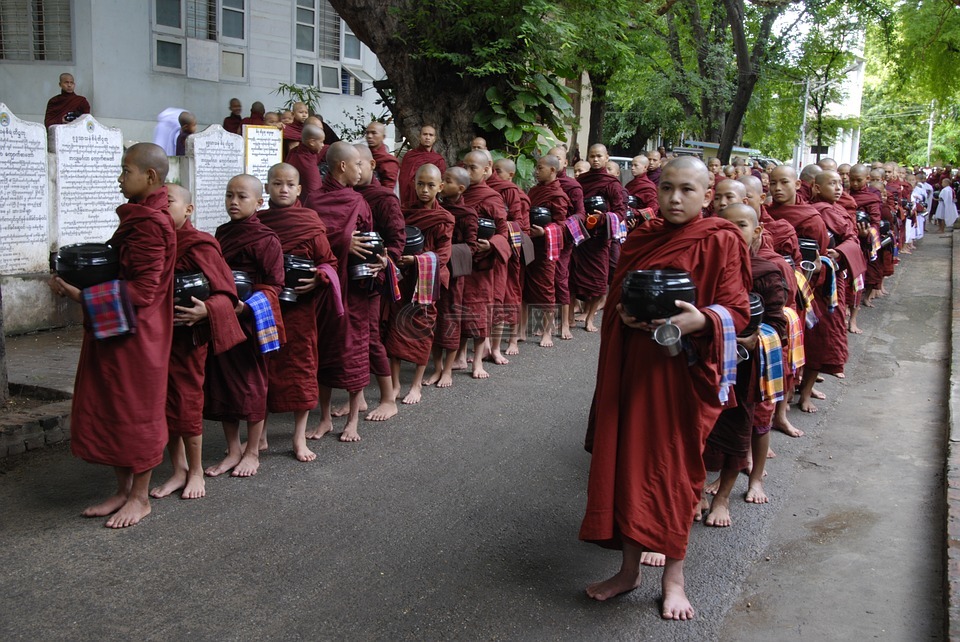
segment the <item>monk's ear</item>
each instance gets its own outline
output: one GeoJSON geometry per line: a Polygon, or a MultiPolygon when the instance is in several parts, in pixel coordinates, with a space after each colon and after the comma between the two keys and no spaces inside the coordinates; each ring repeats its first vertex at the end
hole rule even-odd
{"type": "Polygon", "coordinates": [[[712,188],[708,188],[705,192],[704,197],[702,208],[707,208],[713,200],[714,196],[714,191],[712,188]]]}
{"type": "Polygon", "coordinates": [[[375,170],[377,166],[377,164],[375,160],[371,160],[370,163],[371,165],[371,169],[375,170]]]}
{"type": "Polygon", "coordinates": [[[156,169],[151,167],[147,169],[148,180],[150,184],[159,184],[159,175],[156,169]]]}

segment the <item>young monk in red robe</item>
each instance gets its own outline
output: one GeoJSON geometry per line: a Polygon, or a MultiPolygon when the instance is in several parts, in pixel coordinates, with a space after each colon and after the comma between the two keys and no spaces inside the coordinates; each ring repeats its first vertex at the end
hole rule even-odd
{"type": "Polygon", "coordinates": [[[510,362],[501,352],[501,339],[506,328],[510,327],[510,339],[506,352],[507,356],[519,354],[518,340],[519,334],[520,307],[522,302],[524,262],[522,244],[523,235],[529,236],[530,230],[529,218],[530,202],[529,198],[513,181],[516,171],[515,162],[507,158],[497,159],[493,166],[493,171],[487,180],[487,185],[500,194],[507,211],[507,220],[510,230],[512,251],[506,269],[506,282],[501,304],[495,308],[494,328],[490,338],[491,349],[490,360],[499,365],[505,365],[510,362]]]}
{"type": "Polygon", "coordinates": [[[262,102],[258,101],[252,103],[249,116],[245,118],[241,121],[241,135],[243,125],[261,126],[265,124],[264,117],[266,111],[262,102]]]}
{"type": "Polygon", "coordinates": [[[85,517],[111,516],[104,525],[111,528],[132,527],[151,512],[148,493],[151,470],[161,462],[168,435],[165,415],[166,391],[173,326],[173,279],[176,237],[173,223],[167,210],[168,196],[164,183],[169,164],[164,149],[149,142],[132,145],[123,156],[119,187],[129,202],[116,209],[120,223],[109,243],[120,253],[119,280],[126,290],[121,296],[134,308],[136,332],[96,339],[85,293],[56,276],[50,281],[53,292],[84,304],[84,331],[71,411],[71,449],[74,455],[90,462],[114,467],[118,491],[106,500],[82,511],[85,517]],[[110,376],[110,387],[104,387],[104,376],[110,376]]]}
{"type": "MultiPolygon", "coordinates": [[[[858,211],[865,211],[870,218],[870,225],[876,234],[882,219],[882,202],[880,196],[868,188],[869,174],[869,168],[863,164],[857,164],[850,168],[849,176],[850,192],[857,205],[858,211]]],[[[871,251],[868,241],[863,243],[863,252],[868,266],[864,275],[865,287],[859,302],[866,307],[873,307],[872,299],[876,296],[875,292],[881,287],[883,279],[882,263],[877,260],[870,261],[871,251]]],[[[849,328],[850,333],[859,334],[863,331],[858,324],[859,303],[855,297],[852,305],[849,328]]]]}
{"type": "Polygon", "coordinates": [[[404,218],[407,225],[419,228],[424,237],[424,253],[419,256],[405,255],[398,261],[405,277],[400,281],[401,301],[393,304],[385,346],[391,361],[393,389],[399,393],[401,361],[409,361],[416,365],[410,390],[403,400],[403,404],[415,404],[420,402],[425,369],[431,353],[437,317],[436,301],[441,288],[449,288],[449,273],[448,264],[451,256],[453,231],[456,219],[438,204],[437,197],[443,186],[441,171],[433,164],[424,164],[415,175],[416,192],[419,199],[419,207],[404,208],[404,218]]]}
{"type": "Polygon", "coordinates": [[[227,132],[235,134],[242,134],[241,130],[243,118],[241,115],[242,111],[242,104],[238,98],[232,98],[229,102],[229,107],[230,113],[223,121],[222,126],[227,132]]]}
{"type": "Polygon", "coordinates": [[[385,126],[382,122],[373,121],[366,127],[365,138],[374,160],[376,162],[375,173],[380,184],[390,190],[394,190],[399,176],[399,162],[389,151],[384,141],[385,137],[385,126]]]}
{"type": "MultiPolygon", "coordinates": [[[[258,473],[261,436],[266,416],[268,384],[267,355],[261,351],[257,320],[251,307],[246,301],[241,301],[236,310],[247,338],[245,342],[221,354],[208,356],[205,386],[204,418],[222,422],[228,448],[227,455],[219,464],[206,468],[206,475],[213,477],[230,471],[233,477],[249,477],[258,473]],[[247,422],[247,440],[245,446],[240,443],[240,420],[247,422]]],[[[250,175],[239,175],[228,181],[225,202],[230,221],[217,228],[216,236],[226,261],[232,270],[247,273],[253,282],[253,289],[265,297],[272,310],[279,340],[283,342],[278,295],[284,283],[282,248],[278,236],[258,219],[257,212],[263,202],[263,187],[259,179],[250,175]]]]}
{"type": "Polygon", "coordinates": [[[634,178],[624,186],[629,194],[638,198],[641,208],[648,208],[653,210],[655,216],[659,210],[657,199],[657,186],[648,178],[647,174],[649,166],[649,160],[646,156],[638,155],[633,158],[631,162],[631,172],[634,178]]]}
{"type": "Polygon", "coordinates": [[[802,168],[799,176],[800,184],[797,190],[796,200],[798,204],[804,204],[808,203],[812,197],[812,187],[814,179],[822,170],[817,164],[809,164],[802,168]]]}
{"type": "Polygon", "coordinates": [[[534,310],[542,314],[541,347],[553,347],[553,323],[557,312],[555,288],[555,268],[564,237],[564,225],[570,203],[557,178],[561,162],[556,156],[546,155],[539,159],[535,172],[537,183],[529,192],[532,207],[547,207],[551,213],[551,222],[546,228],[531,224],[531,234],[535,250],[535,259],[526,268],[524,287],[524,305],[521,321],[522,328],[527,329],[530,311],[534,310]]]}
{"type": "MultiPolygon", "coordinates": [[[[585,329],[589,332],[596,332],[595,317],[598,310],[602,307],[608,284],[610,242],[605,216],[601,211],[588,212],[587,224],[588,238],[574,249],[572,264],[572,287],[575,295],[586,302],[585,319],[585,329]]],[[[620,180],[606,172],[606,164],[609,159],[606,147],[600,143],[589,147],[588,156],[591,169],[578,178],[585,199],[595,196],[603,196],[610,211],[622,218],[625,208],[620,180]]]]}
{"type": "Polygon", "coordinates": [[[462,267],[460,273],[465,274],[472,270],[473,257],[479,250],[477,235],[478,231],[478,218],[476,209],[466,204],[462,195],[470,185],[470,174],[461,167],[451,167],[444,172],[441,192],[442,207],[454,216],[450,263],[451,273],[448,287],[441,288],[437,311],[437,322],[433,346],[434,372],[423,383],[441,388],[452,387],[452,373],[461,341],[461,323],[464,312],[463,298],[464,288],[464,277],[453,274],[454,256],[462,267]]]}
{"type": "MultiPolygon", "coordinates": [[[[371,210],[374,230],[380,234],[388,257],[396,264],[400,259],[405,243],[405,227],[400,202],[393,190],[383,187],[375,177],[376,163],[367,144],[360,143],[354,145],[361,158],[361,178],[355,188],[367,202],[371,210]]],[[[376,378],[380,394],[379,404],[364,419],[368,421],[385,421],[398,414],[397,397],[400,391],[394,388],[389,357],[383,343],[384,325],[389,312],[389,303],[380,295],[386,280],[386,272],[381,272],[369,292],[370,304],[370,335],[369,344],[370,370],[376,378]]],[[[364,392],[360,392],[360,413],[367,412],[367,407],[364,392]]],[[[350,407],[344,407],[333,410],[333,417],[346,415],[350,407]]]]}
{"type": "Polygon", "coordinates": [[[91,113],[91,109],[89,103],[85,97],[75,94],[75,80],[72,74],[66,73],[61,73],[59,79],[60,94],[51,98],[47,104],[44,121],[44,125],[48,128],[53,125],[68,123],[82,115],[91,113]]]}
{"type": "Polygon", "coordinates": [[[301,102],[297,102],[293,104],[291,109],[292,119],[290,123],[285,125],[283,131],[283,136],[284,158],[296,147],[301,143],[303,128],[309,115],[309,110],[305,103],[301,102]]]}
{"type": "MultiPolygon", "coordinates": [[[[328,296],[321,303],[318,315],[318,381],[320,388],[321,421],[317,428],[307,434],[307,439],[319,439],[332,430],[331,397],[333,388],[345,389],[349,395],[349,416],[340,440],[346,442],[360,441],[359,422],[360,394],[369,382],[370,298],[369,279],[353,280],[349,279],[348,258],[351,253],[366,259],[370,252],[354,233],[372,231],[372,213],[362,195],[353,189],[361,177],[361,157],[356,147],[341,141],[331,145],[326,159],[331,172],[324,179],[322,191],[307,203],[308,208],[315,210],[326,227],[331,250],[336,257],[340,282],[343,316],[338,316],[336,302],[328,296]]],[[[384,256],[378,269],[387,264],[384,256]]]]}
{"type": "MultiPolygon", "coordinates": [[[[317,379],[317,315],[319,307],[319,289],[327,290],[331,285],[329,273],[319,268],[325,264],[335,271],[338,263],[331,250],[324,225],[315,212],[300,205],[301,183],[296,168],[284,162],[271,167],[268,173],[269,208],[258,213],[261,222],[278,235],[283,253],[307,259],[318,269],[312,278],[300,280],[301,285],[295,288],[296,302],[282,302],[282,314],[287,342],[268,361],[268,379],[267,410],[272,413],[292,412],[294,417],[293,452],[298,461],[308,462],[316,459],[316,454],[308,448],[305,436],[309,413],[317,405],[319,394],[317,379]]],[[[265,421],[261,445],[265,448],[267,426],[265,421]]]]}
{"type": "Polygon", "coordinates": [[[312,195],[320,190],[322,181],[319,166],[319,152],[323,146],[324,136],[322,128],[312,125],[305,125],[301,133],[300,144],[289,151],[286,156],[285,161],[295,169],[299,175],[301,195],[298,199],[305,203],[312,195]]]}
{"type": "Polygon", "coordinates": [[[661,615],[664,619],[687,620],[695,615],[684,590],[683,563],[694,512],[706,477],[701,453],[706,439],[722,409],[721,388],[725,346],[724,336],[744,330],[749,316],[748,294],[751,280],[747,250],[736,227],[720,218],[703,219],[699,214],[711,199],[708,171],[699,159],[681,156],[668,163],[661,174],[658,193],[661,216],[638,227],[627,237],[614,278],[602,324],[597,384],[590,413],[585,447],[592,453],[586,512],[580,531],[580,539],[623,551],[621,570],[609,579],[587,587],[588,596],[604,601],[639,587],[641,554],[649,549],[666,554],[661,615]],[[697,306],[677,301],[681,312],[670,319],[680,330],[696,360],[690,365],[684,353],[671,357],[651,339],[651,330],[667,322],[667,318],[643,323],[623,312],[620,302],[623,279],[630,270],[668,268],[686,270],[697,287],[697,306]]]}
{"type": "MultiPolygon", "coordinates": [[[[492,171],[492,163],[488,152],[479,149],[466,155],[463,162],[471,183],[463,196],[465,203],[475,209],[479,218],[492,219],[495,225],[495,234],[490,240],[477,240],[478,251],[474,255],[473,272],[464,277],[464,305],[466,309],[462,321],[461,344],[454,369],[466,369],[466,340],[473,337],[474,349],[472,376],[476,379],[484,379],[490,376],[482,366],[485,356],[485,343],[491,324],[491,316],[496,294],[498,273],[505,275],[506,265],[511,253],[506,209],[500,195],[487,185],[486,181],[492,171]]],[[[504,290],[502,283],[498,290],[504,290]]]]}
{"type": "Polygon", "coordinates": [[[442,173],[446,171],[446,163],[444,158],[433,149],[437,138],[437,131],[435,125],[425,124],[420,127],[419,138],[419,147],[410,150],[404,155],[400,165],[399,172],[400,200],[403,207],[410,207],[418,204],[418,200],[415,183],[415,175],[420,166],[427,164],[432,164],[438,167],[442,173]]]}
{"type": "MultiPolygon", "coordinates": [[[[557,304],[560,308],[560,337],[564,340],[573,340],[571,329],[573,315],[571,309],[570,269],[574,245],[574,241],[569,231],[565,230],[562,251],[556,266],[555,283],[557,304]]],[[[561,166],[558,176],[558,180],[570,202],[570,207],[567,213],[567,219],[574,218],[584,224],[586,220],[583,200],[583,191],[578,181],[566,174],[567,161],[566,150],[561,147],[555,147],[549,151],[549,155],[553,155],[560,159],[561,166]]]]}
{"type": "Polygon", "coordinates": [[[166,414],[169,433],[168,449],[174,473],[165,483],[149,492],[152,498],[163,498],[182,488],[181,499],[191,499],[205,496],[204,472],[202,467],[203,389],[208,346],[212,346],[213,352],[219,354],[246,340],[234,311],[238,301],[233,275],[223,258],[219,246],[214,237],[193,227],[190,220],[193,209],[190,191],[176,184],[168,184],[168,208],[176,229],[176,253],[175,272],[185,274],[201,273],[208,279],[210,295],[204,302],[193,297],[191,306],[175,306],[175,321],[167,387],[166,414]]]}

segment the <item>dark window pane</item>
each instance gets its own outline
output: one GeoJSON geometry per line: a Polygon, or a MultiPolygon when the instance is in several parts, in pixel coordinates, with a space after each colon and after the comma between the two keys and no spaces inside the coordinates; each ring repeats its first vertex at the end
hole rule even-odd
{"type": "Polygon", "coordinates": [[[244,39],[244,13],[236,11],[224,9],[223,14],[222,35],[225,37],[240,39],[244,39]]]}
{"type": "Polygon", "coordinates": [[[156,23],[159,25],[176,28],[181,28],[181,4],[180,0],[156,0],[156,23]]]}
{"type": "Polygon", "coordinates": [[[298,24],[296,28],[296,48],[299,50],[314,52],[314,28],[312,27],[298,24]]]}
{"type": "Polygon", "coordinates": [[[169,41],[157,40],[157,65],[163,67],[178,69],[182,69],[182,45],[178,43],[168,42],[169,41]]]}
{"type": "Polygon", "coordinates": [[[314,85],[314,69],[313,65],[301,63],[296,63],[296,84],[303,85],[314,85]]]}

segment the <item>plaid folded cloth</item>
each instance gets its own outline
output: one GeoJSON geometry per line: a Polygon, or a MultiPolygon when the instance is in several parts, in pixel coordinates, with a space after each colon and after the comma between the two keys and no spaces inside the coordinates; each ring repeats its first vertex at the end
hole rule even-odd
{"type": "Polygon", "coordinates": [[[90,321],[95,338],[102,339],[136,333],[136,312],[126,293],[126,283],[121,280],[112,280],[82,290],[83,303],[90,321]]]}
{"type": "Polygon", "coordinates": [[[428,251],[416,256],[418,274],[415,289],[413,295],[412,302],[421,305],[429,305],[435,303],[437,299],[437,294],[436,289],[439,283],[438,275],[439,265],[439,260],[437,256],[434,252],[428,251]]]}
{"type": "Polygon", "coordinates": [[[648,221],[655,218],[654,212],[652,208],[644,208],[636,211],[636,217],[641,219],[644,221],[648,221]]]}
{"type": "Polygon", "coordinates": [[[608,238],[615,240],[622,243],[626,235],[625,225],[622,225],[619,216],[613,212],[606,213],[608,238]]]}
{"type": "Polygon", "coordinates": [[[338,317],[343,317],[344,311],[341,288],[338,272],[330,265],[325,263],[317,266],[317,271],[326,274],[330,282],[331,293],[337,310],[338,317]]]}
{"type": "Polygon", "coordinates": [[[881,242],[878,230],[871,226],[868,231],[869,252],[868,259],[870,261],[875,261],[881,248],[881,242]]]}
{"type": "Polygon", "coordinates": [[[830,258],[822,255],[820,258],[827,272],[827,277],[822,290],[827,299],[828,311],[832,313],[838,305],[837,279],[836,266],[830,258]]]}
{"type": "Polygon", "coordinates": [[[803,330],[798,313],[791,308],[784,306],[783,311],[788,321],[788,328],[785,364],[790,370],[791,374],[796,374],[805,364],[805,354],[803,340],[803,330]]]}
{"type": "Polygon", "coordinates": [[[399,270],[393,260],[388,255],[388,263],[386,269],[385,280],[388,290],[388,295],[394,303],[401,300],[401,294],[399,286],[399,282],[401,278],[399,270]]]}
{"type": "Polygon", "coordinates": [[[522,245],[523,232],[518,223],[514,221],[507,221],[509,232],[509,237],[510,243],[514,251],[518,253],[521,251],[522,245]]]}
{"type": "Polygon", "coordinates": [[[558,261],[562,247],[563,239],[563,230],[557,223],[549,223],[544,229],[545,237],[546,257],[548,261],[558,261]]]}
{"type": "Polygon", "coordinates": [[[280,349],[279,334],[270,301],[263,292],[257,291],[244,302],[251,310],[254,316],[256,327],[257,339],[261,353],[266,354],[280,349]]]}
{"type": "Polygon", "coordinates": [[[784,399],[784,372],[783,353],[779,337],[775,329],[766,323],[761,323],[758,333],[760,345],[760,387],[763,401],[779,402],[784,399]]]}
{"type": "Polygon", "coordinates": [[[573,240],[574,247],[578,246],[586,240],[586,235],[583,229],[582,224],[577,217],[571,217],[566,219],[565,224],[573,240]]]}
{"type": "Polygon", "coordinates": [[[819,322],[813,307],[813,294],[812,289],[802,271],[795,269],[795,274],[802,302],[805,312],[806,326],[811,329],[819,322]]]}
{"type": "Polygon", "coordinates": [[[853,282],[854,288],[854,292],[860,292],[865,289],[865,282],[864,275],[860,274],[855,278],[853,282]]]}
{"type": "Polygon", "coordinates": [[[729,398],[729,392],[736,383],[737,365],[736,334],[732,318],[729,312],[724,306],[714,304],[706,307],[719,316],[721,323],[721,329],[723,356],[720,386],[718,394],[721,402],[726,404],[729,398]]]}

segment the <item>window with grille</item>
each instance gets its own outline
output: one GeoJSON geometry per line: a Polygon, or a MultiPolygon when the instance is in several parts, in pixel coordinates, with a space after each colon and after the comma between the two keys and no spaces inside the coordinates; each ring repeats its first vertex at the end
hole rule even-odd
{"type": "Polygon", "coordinates": [[[17,61],[50,61],[73,62],[70,0],[0,0],[0,60],[17,61]]]}
{"type": "MultiPolygon", "coordinates": [[[[246,76],[246,66],[247,0],[153,0],[154,68],[160,71],[189,74],[189,66],[198,59],[191,57],[189,39],[219,43],[219,71],[221,80],[243,80],[246,76]]],[[[202,55],[198,51],[194,51],[194,56],[202,55]]]]}
{"type": "Polygon", "coordinates": [[[293,76],[295,84],[315,86],[326,92],[358,96],[362,94],[365,75],[354,70],[362,66],[361,47],[360,41],[340,18],[327,0],[296,0],[294,11],[293,51],[294,55],[293,76]]]}

